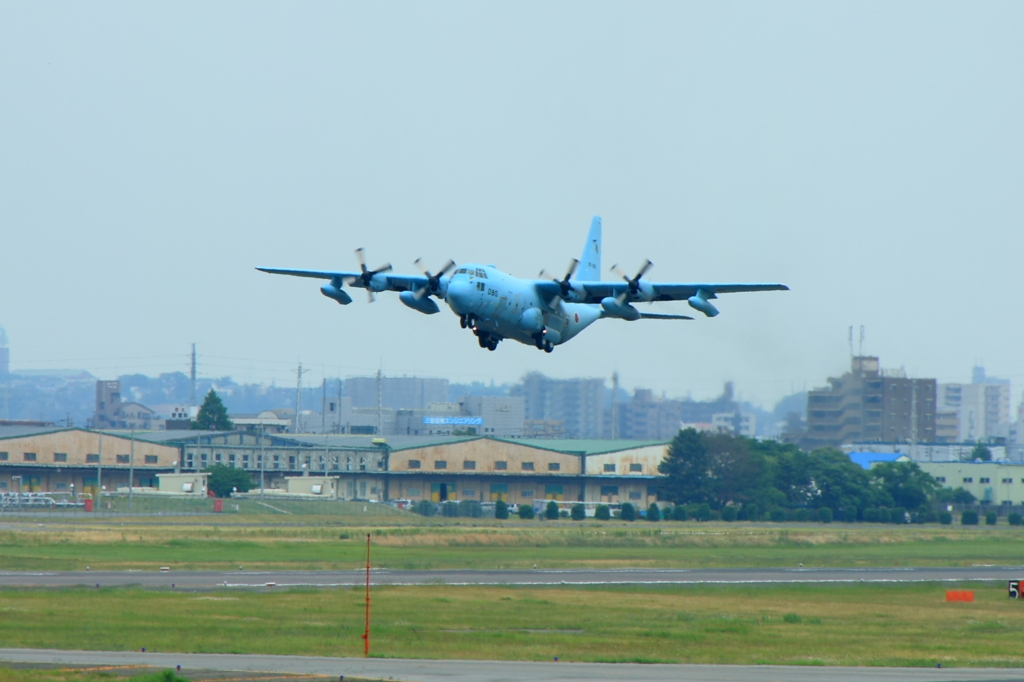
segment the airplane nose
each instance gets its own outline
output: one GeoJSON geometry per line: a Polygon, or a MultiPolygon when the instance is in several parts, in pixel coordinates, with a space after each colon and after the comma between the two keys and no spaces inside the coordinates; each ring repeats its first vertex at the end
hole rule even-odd
{"type": "Polygon", "coordinates": [[[456,312],[462,314],[469,313],[472,305],[472,288],[469,282],[463,279],[453,281],[448,284],[446,295],[446,300],[451,308],[456,312]]]}

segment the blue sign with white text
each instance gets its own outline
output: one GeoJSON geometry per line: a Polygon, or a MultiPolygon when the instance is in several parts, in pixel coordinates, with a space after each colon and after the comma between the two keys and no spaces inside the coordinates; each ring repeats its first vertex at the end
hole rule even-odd
{"type": "Polygon", "coordinates": [[[423,418],[423,423],[429,425],[483,425],[484,421],[482,417],[431,417],[427,416],[423,418]]]}

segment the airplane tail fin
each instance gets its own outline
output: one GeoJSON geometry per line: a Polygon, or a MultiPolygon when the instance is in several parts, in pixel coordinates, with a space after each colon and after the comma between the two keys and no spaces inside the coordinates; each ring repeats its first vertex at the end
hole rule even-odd
{"type": "Polygon", "coordinates": [[[582,281],[601,281],[601,245],[602,239],[601,235],[602,223],[600,216],[594,216],[590,228],[575,278],[582,281]]]}

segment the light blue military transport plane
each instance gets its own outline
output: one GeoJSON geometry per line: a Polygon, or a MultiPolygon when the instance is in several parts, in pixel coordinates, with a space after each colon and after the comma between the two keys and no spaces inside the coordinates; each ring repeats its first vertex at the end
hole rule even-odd
{"type": "Polygon", "coordinates": [[[709,318],[720,313],[710,301],[720,294],[789,289],[781,284],[703,283],[660,283],[643,279],[653,263],[647,259],[633,278],[612,266],[623,281],[601,281],[601,217],[593,217],[581,259],[573,261],[562,279],[548,277],[542,272],[539,279],[521,279],[502,272],[493,266],[471,263],[458,266],[451,260],[438,273],[432,273],[417,259],[423,275],[394,275],[390,264],[371,270],[366,267],[362,248],[356,250],[360,271],[333,271],[256,268],[267,273],[331,280],[320,288],[323,295],[345,306],[353,301],[342,285],[365,289],[372,303],[375,292],[397,291],[403,304],[424,314],[438,314],[439,308],[431,296],[443,300],[460,319],[462,327],[471,329],[478,339],[479,346],[494,351],[502,340],[511,339],[551,353],[555,345],[564,344],[600,318],[616,318],[631,321],[642,319],[692,320],[688,316],[640,312],[631,304],[683,300],[709,318]]]}

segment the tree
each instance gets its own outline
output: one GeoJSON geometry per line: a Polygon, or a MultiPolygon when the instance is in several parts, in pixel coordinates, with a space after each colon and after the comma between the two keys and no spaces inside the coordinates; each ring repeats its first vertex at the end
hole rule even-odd
{"type": "Polygon", "coordinates": [[[509,511],[507,503],[502,500],[498,500],[495,505],[495,519],[508,519],[509,515],[509,511]]]}
{"type": "Polygon", "coordinates": [[[872,488],[868,472],[850,460],[848,456],[837,448],[822,448],[811,452],[807,462],[807,470],[814,492],[810,506],[830,508],[833,512],[842,511],[841,520],[856,520],[858,511],[873,506],[875,494],[872,488]]]}
{"type": "Polygon", "coordinates": [[[944,504],[973,504],[977,501],[974,495],[961,487],[955,489],[947,488],[940,488],[935,494],[935,501],[944,504]]]}
{"type": "Polygon", "coordinates": [[[535,513],[532,505],[528,504],[520,504],[518,508],[518,513],[521,520],[526,520],[534,519],[535,513]]]}
{"type": "Polygon", "coordinates": [[[575,521],[583,521],[586,517],[586,513],[585,508],[583,504],[575,504],[571,509],[571,519],[575,521]]]}
{"type": "Polygon", "coordinates": [[[693,428],[687,428],[679,432],[670,444],[666,458],[658,465],[659,472],[665,476],[663,487],[666,497],[675,504],[704,501],[707,493],[706,487],[709,471],[707,446],[702,435],[693,428]]]}
{"type": "Polygon", "coordinates": [[[609,520],[611,517],[610,508],[606,505],[601,504],[597,506],[595,510],[595,519],[600,520],[609,520]]]}
{"type": "Polygon", "coordinates": [[[992,461],[992,457],[991,450],[985,445],[979,442],[973,449],[971,455],[971,461],[979,460],[986,462],[992,461]]]}
{"type": "Polygon", "coordinates": [[[624,503],[621,508],[620,514],[620,518],[625,521],[635,521],[636,517],[636,513],[635,509],[632,504],[628,503],[624,503]]]}
{"type": "Polygon", "coordinates": [[[550,500],[546,506],[545,513],[545,518],[549,520],[557,520],[559,517],[559,509],[557,504],[554,500],[550,500]]]}
{"type": "Polygon", "coordinates": [[[895,506],[910,509],[916,509],[927,504],[939,487],[938,483],[932,476],[925,472],[914,462],[882,462],[874,466],[870,472],[871,477],[880,490],[895,506]]]}
{"type": "Polygon", "coordinates": [[[216,497],[228,497],[235,490],[239,492],[248,492],[253,486],[252,476],[245,470],[227,466],[221,464],[217,464],[203,470],[208,474],[208,489],[213,492],[216,497]]]}
{"type": "Polygon", "coordinates": [[[648,509],[645,517],[647,521],[656,522],[661,520],[661,515],[659,507],[656,503],[652,503],[648,509]]]}
{"type": "Polygon", "coordinates": [[[212,388],[206,396],[202,405],[199,410],[196,420],[192,424],[192,428],[197,430],[228,431],[233,430],[234,426],[228,417],[227,411],[221,400],[212,388]]]}

